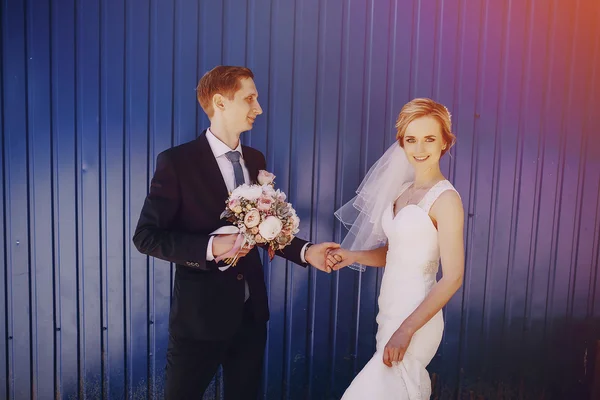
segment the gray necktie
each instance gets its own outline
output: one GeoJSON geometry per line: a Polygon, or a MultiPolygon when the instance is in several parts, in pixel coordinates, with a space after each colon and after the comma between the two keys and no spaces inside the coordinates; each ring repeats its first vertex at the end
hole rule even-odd
{"type": "MultiPolygon", "coordinates": [[[[228,151],[225,155],[228,160],[232,163],[234,171],[235,181],[235,187],[239,186],[245,183],[242,167],[240,163],[240,159],[241,155],[239,151],[228,151]]],[[[247,301],[249,297],[249,287],[247,281],[245,281],[245,301],[247,301]]]]}
{"type": "Polygon", "coordinates": [[[228,160],[232,163],[234,171],[235,181],[235,187],[239,186],[245,183],[244,175],[240,161],[241,154],[237,151],[228,151],[225,155],[228,160]]]}

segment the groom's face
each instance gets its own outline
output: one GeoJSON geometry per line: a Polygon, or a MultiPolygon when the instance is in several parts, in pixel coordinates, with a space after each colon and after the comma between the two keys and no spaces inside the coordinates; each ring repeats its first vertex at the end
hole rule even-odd
{"type": "Polygon", "coordinates": [[[232,99],[224,99],[225,105],[223,114],[226,124],[231,131],[242,132],[252,129],[253,124],[257,116],[262,114],[262,109],[258,101],[258,93],[254,82],[252,78],[244,78],[240,80],[241,87],[234,95],[232,99]]]}

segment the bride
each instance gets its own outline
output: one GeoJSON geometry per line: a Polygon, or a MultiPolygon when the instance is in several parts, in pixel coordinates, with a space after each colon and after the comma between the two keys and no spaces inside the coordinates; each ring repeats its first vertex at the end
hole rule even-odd
{"type": "Polygon", "coordinates": [[[426,368],[436,353],[441,341],[444,327],[442,309],[462,284],[464,264],[463,229],[464,214],[461,199],[454,187],[442,174],[438,160],[454,145],[455,137],[452,133],[450,115],[447,108],[431,99],[413,99],[403,107],[396,122],[397,141],[371,169],[361,184],[354,199],[339,210],[335,215],[350,229],[341,247],[327,254],[328,267],[338,270],[346,266],[363,271],[365,266],[385,267],[378,303],[376,352],[344,393],[343,400],[366,399],[428,399],[431,394],[431,382],[426,368]],[[436,275],[441,257],[443,277],[436,283],[436,275]]]}

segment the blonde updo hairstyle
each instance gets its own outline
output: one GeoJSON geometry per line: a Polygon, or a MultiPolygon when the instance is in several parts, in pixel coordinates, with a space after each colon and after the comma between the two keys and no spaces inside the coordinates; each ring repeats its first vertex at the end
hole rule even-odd
{"type": "Polygon", "coordinates": [[[397,131],[396,138],[400,146],[404,148],[404,138],[407,127],[411,122],[421,117],[430,116],[436,119],[440,124],[442,132],[442,136],[445,146],[441,153],[442,157],[454,144],[456,140],[456,136],[451,132],[451,116],[447,108],[443,105],[427,98],[416,98],[404,105],[399,114],[395,126],[397,131]]]}

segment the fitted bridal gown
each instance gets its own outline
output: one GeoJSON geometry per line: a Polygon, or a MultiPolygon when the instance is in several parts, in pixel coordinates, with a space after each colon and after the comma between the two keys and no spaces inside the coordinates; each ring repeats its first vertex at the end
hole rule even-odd
{"type": "Polygon", "coordinates": [[[448,180],[439,182],[430,189],[419,203],[405,206],[394,217],[394,203],[391,204],[382,217],[382,226],[388,239],[388,250],[385,270],[378,299],[379,311],[377,317],[378,329],[376,337],[376,351],[372,358],[352,382],[344,394],[342,400],[389,399],[418,400],[431,398],[431,384],[429,374],[425,368],[433,358],[441,342],[444,325],[442,311],[438,313],[414,334],[402,361],[394,364],[391,368],[383,364],[383,351],[390,337],[425,298],[435,283],[440,257],[437,231],[429,215],[429,210],[437,198],[446,190],[456,190],[448,180]]]}

